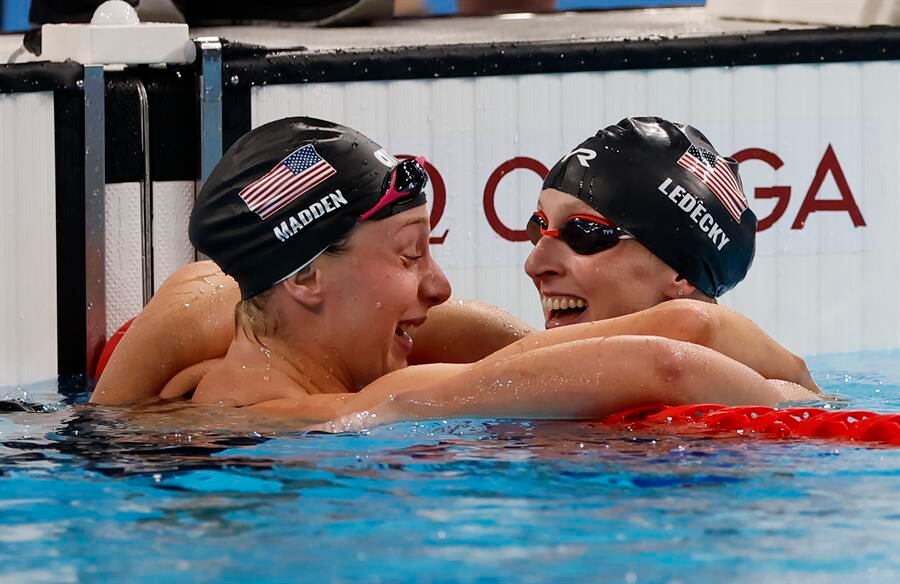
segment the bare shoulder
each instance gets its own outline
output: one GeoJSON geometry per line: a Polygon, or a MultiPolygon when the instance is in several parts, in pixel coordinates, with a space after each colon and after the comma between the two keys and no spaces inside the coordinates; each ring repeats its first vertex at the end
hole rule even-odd
{"type": "Polygon", "coordinates": [[[281,372],[262,367],[240,364],[236,361],[226,358],[219,361],[207,371],[198,384],[192,399],[193,403],[208,404],[220,404],[238,407],[250,406],[269,401],[308,395],[306,391],[281,372]]]}
{"type": "Polygon", "coordinates": [[[195,365],[224,355],[234,334],[233,309],[240,297],[236,283],[211,262],[205,261],[185,265],[170,276],[135,320],[116,349],[97,386],[92,399],[95,403],[114,405],[133,403],[157,396],[175,376],[195,365]]]}
{"type": "Polygon", "coordinates": [[[232,330],[231,318],[235,304],[240,300],[240,293],[235,281],[224,273],[210,260],[188,264],[180,268],[169,277],[155,294],[136,322],[141,320],[152,321],[162,320],[171,325],[172,320],[189,321],[195,327],[211,323],[211,317],[228,316],[228,330],[232,330]]]}
{"type": "Polygon", "coordinates": [[[678,298],[665,301],[642,312],[660,315],[665,315],[666,318],[708,320],[714,318],[718,315],[729,314],[734,313],[731,309],[715,302],[684,298],[678,298]]]}
{"type": "Polygon", "coordinates": [[[163,284],[157,293],[156,297],[172,294],[199,292],[201,289],[210,288],[216,289],[225,294],[239,296],[236,283],[232,278],[223,273],[221,269],[213,262],[208,260],[190,263],[183,266],[174,272],[163,284]]]}

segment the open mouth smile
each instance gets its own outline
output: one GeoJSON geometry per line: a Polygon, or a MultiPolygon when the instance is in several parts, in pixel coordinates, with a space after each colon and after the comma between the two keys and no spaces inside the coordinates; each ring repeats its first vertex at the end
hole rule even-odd
{"type": "Polygon", "coordinates": [[[547,315],[547,319],[545,324],[546,328],[553,328],[560,326],[577,322],[589,306],[587,300],[579,297],[569,296],[560,296],[552,295],[550,296],[541,296],[542,304],[547,315]]]}

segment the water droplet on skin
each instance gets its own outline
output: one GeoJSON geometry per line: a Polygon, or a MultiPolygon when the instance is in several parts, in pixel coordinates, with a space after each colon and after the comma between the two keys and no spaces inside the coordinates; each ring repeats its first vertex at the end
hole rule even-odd
{"type": "Polygon", "coordinates": [[[377,301],[375,305],[376,309],[380,309],[383,307],[383,303],[381,301],[377,301]]]}

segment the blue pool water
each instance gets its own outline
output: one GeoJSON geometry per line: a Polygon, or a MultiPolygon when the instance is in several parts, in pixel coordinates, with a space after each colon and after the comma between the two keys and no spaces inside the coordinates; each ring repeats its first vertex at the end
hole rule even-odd
{"type": "MultiPolygon", "coordinates": [[[[885,582],[900,578],[900,450],[830,442],[669,436],[602,431],[583,423],[476,421],[397,425],[361,435],[284,435],[272,437],[180,428],[177,410],[131,419],[122,411],[73,407],[86,396],[67,383],[58,395],[56,383],[0,390],[1,395],[46,404],[48,412],[0,414],[0,582],[183,582],[294,581],[559,582],[571,579],[610,582],[885,582]]],[[[822,387],[847,398],[836,406],[900,412],[900,352],[821,357],[808,361],[822,387]]]]}

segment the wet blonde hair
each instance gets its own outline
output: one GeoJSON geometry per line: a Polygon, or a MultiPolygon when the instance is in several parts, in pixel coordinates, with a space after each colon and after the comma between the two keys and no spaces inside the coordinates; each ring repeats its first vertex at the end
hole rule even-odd
{"type": "Polygon", "coordinates": [[[275,335],[279,328],[279,318],[276,310],[267,309],[270,300],[277,286],[277,285],[248,299],[239,301],[235,307],[235,326],[236,332],[242,332],[260,343],[259,337],[267,337],[275,335]]]}
{"type": "MultiPolygon", "coordinates": [[[[265,345],[259,338],[276,336],[280,327],[280,318],[277,310],[269,307],[272,295],[281,282],[279,282],[268,289],[250,298],[238,302],[235,307],[235,332],[242,332],[259,343],[265,345]]],[[[322,254],[336,255],[347,251],[349,234],[330,246],[322,254]]],[[[292,278],[300,275],[304,275],[310,272],[312,268],[312,263],[293,274],[292,278]]]]}

